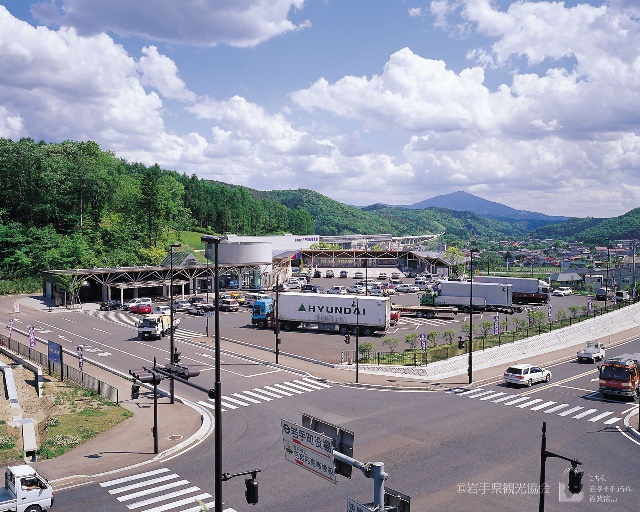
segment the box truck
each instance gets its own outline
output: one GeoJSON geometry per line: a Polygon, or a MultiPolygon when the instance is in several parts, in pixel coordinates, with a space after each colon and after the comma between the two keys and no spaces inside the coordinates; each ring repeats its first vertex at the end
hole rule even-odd
{"type": "MultiPolygon", "coordinates": [[[[310,294],[287,292],[279,295],[278,312],[278,320],[282,329],[286,331],[294,330],[298,328],[315,328],[326,331],[338,331],[342,334],[354,333],[359,328],[359,335],[370,336],[375,332],[386,331],[392,323],[391,304],[387,297],[380,297],[345,295],[310,294]]],[[[255,301],[252,312],[252,324],[260,328],[272,327],[275,320],[275,305],[272,299],[255,301]]]]}
{"type": "Polygon", "coordinates": [[[434,305],[451,306],[457,306],[462,312],[469,313],[471,303],[474,312],[500,312],[510,314],[523,311],[522,309],[513,305],[512,296],[512,285],[508,284],[490,283],[472,283],[468,281],[445,281],[440,284],[440,292],[434,299],[434,305]]]}
{"type": "Polygon", "coordinates": [[[512,285],[512,300],[513,304],[547,304],[551,291],[549,284],[536,278],[509,277],[487,276],[478,276],[474,278],[474,283],[495,283],[507,285],[512,285]]]}

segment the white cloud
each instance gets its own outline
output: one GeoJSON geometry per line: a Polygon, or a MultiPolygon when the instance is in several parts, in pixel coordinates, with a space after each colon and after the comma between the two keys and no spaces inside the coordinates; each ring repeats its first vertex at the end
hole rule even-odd
{"type": "Polygon", "coordinates": [[[287,18],[292,9],[301,10],[305,0],[218,0],[214,2],[198,0],[146,0],[142,1],[118,0],[60,0],[55,2],[41,2],[33,5],[32,12],[35,18],[48,25],[75,27],[80,34],[114,33],[124,36],[135,36],[160,41],[207,46],[222,44],[240,47],[250,47],[291,31],[307,28],[310,22],[304,22],[296,25],[287,18]]]}
{"type": "Polygon", "coordinates": [[[423,15],[422,10],[422,8],[418,7],[413,7],[415,8],[410,8],[408,9],[408,13],[410,17],[420,17],[423,15]]]}
{"type": "Polygon", "coordinates": [[[150,46],[142,49],[143,56],[139,59],[139,68],[144,78],[142,82],[146,85],[156,88],[164,97],[185,101],[193,101],[197,98],[194,93],[188,90],[185,84],[178,76],[178,71],[175,62],[165,56],[160,54],[155,46],[150,46]]]}

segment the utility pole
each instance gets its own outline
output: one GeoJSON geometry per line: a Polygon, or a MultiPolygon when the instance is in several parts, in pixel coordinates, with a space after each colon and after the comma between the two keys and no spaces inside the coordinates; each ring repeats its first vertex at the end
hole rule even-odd
{"type": "MultiPolygon", "coordinates": [[[[174,311],[173,290],[173,248],[182,246],[180,243],[172,243],[170,246],[170,363],[174,364],[174,354],[175,350],[174,343],[174,319],[173,315],[174,311]]],[[[170,379],[170,403],[174,405],[174,379],[172,375],[170,379]]]]}

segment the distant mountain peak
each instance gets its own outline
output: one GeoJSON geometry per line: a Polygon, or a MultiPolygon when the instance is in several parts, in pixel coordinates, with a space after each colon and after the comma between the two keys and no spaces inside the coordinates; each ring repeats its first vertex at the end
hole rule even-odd
{"type": "Polygon", "coordinates": [[[540,213],[518,210],[501,204],[496,202],[490,201],[463,191],[457,191],[452,193],[441,195],[407,206],[407,208],[416,209],[423,209],[431,207],[446,208],[451,210],[472,212],[485,217],[518,220],[543,220],[549,222],[560,222],[568,219],[568,217],[556,216],[550,216],[540,213]]]}

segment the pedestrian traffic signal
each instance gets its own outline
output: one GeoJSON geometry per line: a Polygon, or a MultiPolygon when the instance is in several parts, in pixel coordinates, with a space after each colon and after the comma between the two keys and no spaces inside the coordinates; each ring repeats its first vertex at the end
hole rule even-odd
{"type": "Polygon", "coordinates": [[[345,344],[350,344],[350,334],[345,334],[345,339],[344,337],[345,344]]]}
{"type": "Polygon", "coordinates": [[[458,349],[463,349],[464,347],[464,342],[462,338],[463,337],[460,337],[458,343],[458,349]]]}
{"type": "Polygon", "coordinates": [[[248,504],[258,504],[258,483],[253,477],[245,479],[245,483],[246,489],[245,494],[246,500],[248,504]]]}
{"type": "Polygon", "coordinates": [[[131,399],[137,399],[139,398],[139,394],[140,386],[141,385],[133,384],[131,388],[131,399]]]}
{"type": "Polygon", "coordinates": [[[174,348],[172,364],[178,364],[180,361],[181,357],[181,352],[180,352],[175,348],[174,348]]]}
{"type": "Polygon", "coordinates": [[[572,467],[569,472],[569,482],[568,487],[571,494],[576,494],[580,493],[583,487],[582,480],[583,472],[578,470],[576,467],[572,467]]]}

